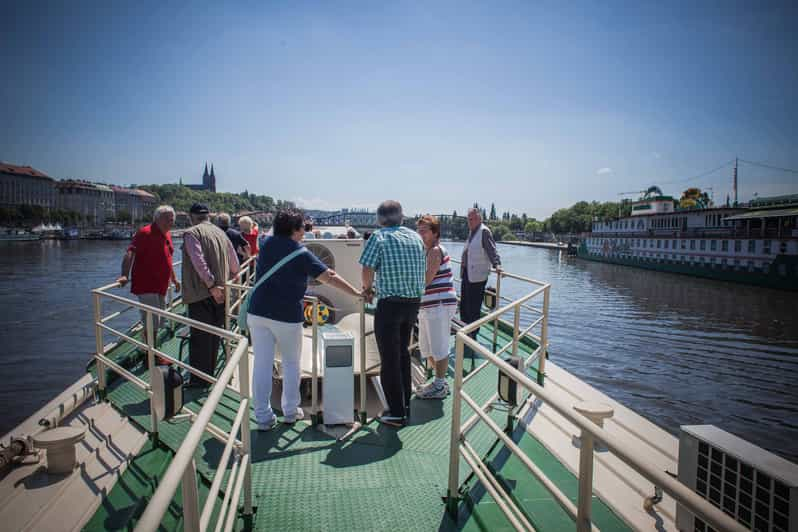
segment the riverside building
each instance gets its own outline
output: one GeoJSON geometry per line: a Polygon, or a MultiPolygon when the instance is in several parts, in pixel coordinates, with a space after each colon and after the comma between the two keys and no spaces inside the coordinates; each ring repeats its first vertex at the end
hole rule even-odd
{"type": "Polygon", "coordinates": [[[46,174],[29,166],[19,166],[0,162],[0,207],[15,207],[25,205],[41,207],[48,210],[56,207],[56,181],[46,174]]]}

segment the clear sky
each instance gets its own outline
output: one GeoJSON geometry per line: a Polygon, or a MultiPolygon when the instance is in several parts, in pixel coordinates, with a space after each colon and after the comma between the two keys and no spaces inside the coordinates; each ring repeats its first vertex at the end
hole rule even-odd
{"type": "MultiPolygon", "coordinates": [[[[33,166],[57,178],[72,177],[124,184],[199,182],[205,161],[214,162],[219,190],[264,193],[312,208],[373,207],[382,199],[398,198],[409,212],[463,212],[473,201],[542,218],[579,200],[616,200],[617,194],[660,183],[666,193],[678,194],[688,184],[713,186],[716,201],[724,200],[731,187],[730,166],[694,182],[685,181],[736,157],[798,169],[798,9],[795,2],[721,2],[530,2],[268,2],[165,5],[160,2],[6,2],[2,9],[0,107],[0,160],[33,166]]],[[[741,197],[798,191],[798,175],[743,165],[740,172],[741,197]]]]}

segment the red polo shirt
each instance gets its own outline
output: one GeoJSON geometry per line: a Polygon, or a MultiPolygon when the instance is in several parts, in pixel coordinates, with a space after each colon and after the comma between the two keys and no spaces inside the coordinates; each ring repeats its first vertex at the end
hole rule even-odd
{"type": "Polygon", "coordinates": [[[132,269],[132,277],[131,292],[134,294],[157,293],[162,295],[166,294],[171,276],[172,266],[173,246],[170,233],[164,235],[154,222],[139,229],[128,249],[135,253],[132,269]]]}

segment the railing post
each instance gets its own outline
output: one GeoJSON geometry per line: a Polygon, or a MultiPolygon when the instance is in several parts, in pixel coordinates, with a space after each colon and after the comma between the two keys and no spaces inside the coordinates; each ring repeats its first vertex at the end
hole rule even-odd
{"type": "MultiPolygon", "coordinates": [[[[242,399],[251,399],[250,386],[250,368],[249,347],[246,339],[242,339],[241,343],[247,343],[247,346],[244,353],[239,361],[239,393],[242,399]]],[[[252,512],[251,458],[247,463],[244,473],[244,502],[243,513],[249,516],[252,512]]],[[[243,448],[242,455],[251,455],[251,447],[250,418],[248,410],[245,414],[241,424],[241,440],[243,448]]],[[[235,438],[235,434],[231,434],[231,438],[235,438]]],[[[248,404],[252,403],[248,400],[248,404]]]]}
{"type": "Polygon", "coordinates": [[[311,384],[312,416],[312,421],[314,425],[319,424],[318,407],[318,322],[317,316],[318,314],[318,299],[313,297],[311,318],[312,322],[312,380],[311,384]]]}
{"type": "Polygon", "coordinates": [[[150,403],[151,425],[151,432],[154,440],[158,440],[158,421],[155,407],[156,403],[160,398],[156,397],[156,389],[153,385],[154,380],[158,377],[156,373],[155,357],[154,350],[154,340],[155,334],[153,322],[153,318],[151,313],[148,309],[145,313],[145,328],[146,340],[148,348],[147,353],[147,361],[149,374],[150,388],[150,403]]]}
{"type": "Polygon", "coordinates": [[[461,419],[463,372],[464,343],[458,331],[456,338],[456,348],[455,371],[454,388],[452,404],[452,418],[449,457],[449,471],[447,495],[447,508],[452,518],[456,520],[458,510],[459,492],[459,464],[461,432],[461,419]]]}
{"type": "MultiPolygon", "coordinates": [[[[103,330],[99,324],[101,320],[101,296],[95,293],[93,296],[94,304],[95,342],[96,351],[97,355],[104,355],[104,349],[103,330]]],[[[95,359],[98,382],[98,393],[101,400],[104,400],[106,395],[106,375],[105,364],[98,358],[95,359]]]]}
{"type": "Polygon", "coordinates": [[[366,399],[367,388],[366,363],[366,343],[365,320],[365,299],[360,299],[360,371],[360,423],[365,424],[367,420],[366,399]]]}
{"type": "Polygon", "coordinates": [[[196,466],[195,461],[192,459],[189,465],[184,471],[181,484],[182,498],[182,504],[184,527],[184,532],[199,532],[200,528],[200,523],[199,500],[197,483],[196,466]]]}
{"type": "Polygon", "coordinates": [[[520,305],[516,305],[514,309],[514,323],[512,352],[512,356],[516,358],[518,351],[519,336],[520,326],[520,312],[521,308],[520,305]]]}
{"type": "MultiPolygon", "coordinates": [[[[225,330],[230,331],[231,329],[231,319],[230,315],[231,311],[230,309],[231,305],[230,303],[232,287],[227,283],[224,284],[224,303],[225,307],[224,314],[224,326],[225,330]]],[[[230,356],[230,340],[224,340],[225,358],[225,362],[229,360],[230,356]]]]}
{"type": "Polygon", "coordinates": [[[591,532],[591,525],[592,488],[593,480],[594,450],[594,436],[586,430],[582,430],[580,437],[578,493],[577,516],[577,532],[591,532]]]}
{"type": "MultiPolygon", "coordinates": [[[[501,287],[502,271],[495,272],[497,276],[496,287],[496,305],[494,309],[491,309],[491,311],[498,309],[502,306],[501,301],[501,287]]],[[[497,316],[493,323],[493,335],[492,344],[494,353],[497,349],[498,323],[499,318],[497,316]]]]}
{"type": "Polygon", "coordinates": [[[550,292],[551,285],[546,285],[544,291],[543,314],[543,320],[541,325],[540,344],[541,352],[538,358],[538,371],[537,380],[538,384],[542,386],[544,385],[545,372],[545,365],[548,349],[548,326],[549,314],[550,292]]]}

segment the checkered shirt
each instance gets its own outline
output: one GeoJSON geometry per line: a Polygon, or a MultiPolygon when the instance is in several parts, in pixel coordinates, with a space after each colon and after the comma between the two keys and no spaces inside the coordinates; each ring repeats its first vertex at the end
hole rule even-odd
{"type": "Polygon", "coordinates": [[[366,243],[359,261],[361,265],[371,268],[376,271],[376,290],[378,299],[389,297],[418,298],[423,295],[425,287],[426,255],[422,240],[416,232],[404,227],[387,227],[374,232],[366,243]]]}

